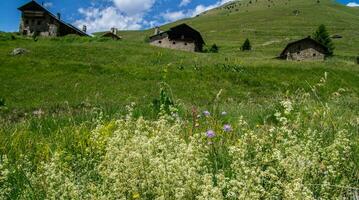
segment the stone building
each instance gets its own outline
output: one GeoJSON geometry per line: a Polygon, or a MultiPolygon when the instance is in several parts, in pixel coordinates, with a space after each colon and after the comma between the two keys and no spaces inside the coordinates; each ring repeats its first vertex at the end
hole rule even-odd
{"type": "Polygon", "coordinates": [[[328,49],[324,46],[313,39],[309,37],[302,39],[288,44],[284,50],[282,52],[279,57],[279,58],[289,60],[301,61],[306,60],[324,60],[325,58],[328,54],[328,49]]]}
{"type": "Polygon", "coordinates": [[[117,28],[111,28],[111,31],[103,33],[101,36],[102,37],[110,38],[114,40],[118,40],[122,39],[122,37],[118,35],[118,31],[117,28]]]}
{"type": "Polygon", "coordinates": [[[181,50],[193,52],[200,52],[203,50],[203,46],[205,43],[200,33],[186,24],[180,24],[180,25],[173,27],[168,30],[164,32],[161,32],[158,27],[155,29],[155,33],[154,35],[150,37],[150,44],[156,46],[161,47],[181,50]]]}
{"type": "Polygon", "coordinates": [[[86,32],[86,28],[84,25],[84,30],[80,30],[77,28],[61,20],[61,16],[58,12],[57,17],[49,11],[42,5],[33,0],[18,8],[22,13],[19,30],[22,35],[29,36],[37,35],[42,36],[56,37],[57,36],[64,36],[70,34],[75,34],[81,36],[90,36],[86,32]]]}

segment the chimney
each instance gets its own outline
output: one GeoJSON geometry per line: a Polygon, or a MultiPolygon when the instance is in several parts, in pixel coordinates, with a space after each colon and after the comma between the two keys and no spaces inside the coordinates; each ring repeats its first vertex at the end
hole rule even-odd
{"type": "Polygon", "coordinates": [[[114,27],[112,28],[111,29],[111,33],[115,34],[116,35],[117,35],[117,31],[118,29],[114,27]]]}
{"type": "Polygon", "coordinates": [[[88,26],[84,25],[83,24],[82,31],[86,33],[87,31],[87,27],[88,26]]]}
{"type": "Polygon", "coordinates": [[[155,35],[160,34],[161,30],[160,32],[160,27],[156,26],[158,27],[155,27],[155,32],[154,33],[155,35]]]}
{"type": "Polygon", "coordinates": [[[57,17],[60,21],[61,19],[61,14],[59,13],[57,13],[57,17]]]}

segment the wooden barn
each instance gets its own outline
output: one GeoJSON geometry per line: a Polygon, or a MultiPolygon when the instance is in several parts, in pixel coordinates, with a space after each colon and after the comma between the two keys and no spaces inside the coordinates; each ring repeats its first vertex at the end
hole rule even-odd
{"type": "Polygon", "coordinates": [[[173,27],[168,30],[164,32],[161,32],[158,27],[155,29],[155,33],[154,35],[150,37],[150,44],[156,46],[166,48],[176,49],[181,50],[193,52],[200,52],[203,50],[203,46],[205,43],[200,33],[186,24],[180,24],[180,25],[173,27]]]}
{"type": "Polygon", "coordinates": [[[86,32],[86,26],[81,30],[61,20],[61,16],[58,12],[57,17],[49,11],[42,5],[33,0],[17,9],[22,12],[19,31],[22,35],[29,36],[37,35],[42,36],[57,37],[55,36],[64,36],[70,34],[75,34],[81,36],[90,36],[86,32]]]}
{"type": "Polygon", "coordinates": [[[289,43],[282,52],[279,57],[279,58],[289,60],[299,61],[310,60],[324,60],[325,58],[328,54],[328,49],[323,45],[313,39],[309,37],[293,42],[289,43]]]}
{"type": "Polygon", "coordinates": [[[122,37],[118,35],[118,31],[117,28],[111,28],[111,31],[103,33],[101,36],[102,37],[106,38],[110,38],[114,40],[118,40],[122,39],[122,37]]]}

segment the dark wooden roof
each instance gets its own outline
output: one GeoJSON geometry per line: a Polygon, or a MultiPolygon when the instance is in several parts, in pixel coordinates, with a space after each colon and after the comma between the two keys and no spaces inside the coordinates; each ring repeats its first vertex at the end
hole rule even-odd
{"type": "Polygon", "coordinates": [[[111,32],[105,32],[105,33],[100,36],[103,37],[110,37],[114,39],[118,39],[116,40],[122,39],[122,37],[115,34],[111,32]]]}
{"type": "Polygon", "coordinates": [[[196,42],[197,43],[201,45],[205,44],[205,43],[200,33],[196,30],[186,24],[180,24],[169,29],[168,31],[162,32],[156,35],[151,36],[150,39],[157,37],[160,35],[169,35],[167,36],[171,39],[179,39],[183,36],[189,38],[193,38],[196,42]]]}
{"type": "Polygon", "coordinates": [[[44,7],[40,4],[33,0],[29,2],[18,8],[18,10],[22,11],[42,11],[48,14],[55,20],[73,30],[81,36],[90,36],[90,35],[86,33],[72,25],[67,23],[66,22],[62,20],[57,18],[57,17],[44,7]]]}
{"type": "Polygon", "coordinates": [[[292,45],[296,45],[296,44],[304,42],[308,42],[312,43],[316,46],[320,48],[321,48],[322,52],[322,53],[327,54],[328,54],[329,51],[328,48],[323,45],[310,37],[308,37],[306,38],[292,42],[287,45],[280,55],[281,58],[282,56],[282,58],[286,56],[286,52],[292,45]]]}

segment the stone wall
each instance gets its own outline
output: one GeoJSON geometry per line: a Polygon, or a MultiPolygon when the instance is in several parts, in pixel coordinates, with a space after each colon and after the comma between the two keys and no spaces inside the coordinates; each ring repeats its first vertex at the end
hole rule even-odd
{"type": "Polygon", "coordinates": [[[32,15],[23,13],[20,25],[20,33],[27,36],[31,36],[35,34],[36,33],[41,36],[58,36],[59,26],[60,26],[58,22],[52,18],[52,17],[45,13],[41,16],[41,18],[39,14],[35,15],[32,15]]]}
{"type": "Polygon", "coordinates": [[[176,49],[180,50],[193,52],[196,51],[196,46],[194,42],[187,41],[173,40],[169,40],[168,36],[167,38],[166,36],[165,38],[154,40],[150,42],[151,45],[165,48],[176,49]]]}
{"type": "Polygon", "coordinates": [[[294,44],[289,47],[285,53],[287,60],[295,60],[299,61],[306,60],[324,60],[325,58],[325,54],[320,51],[316,45],[311,43],[304,42],[302,43],[294,44]]]}

